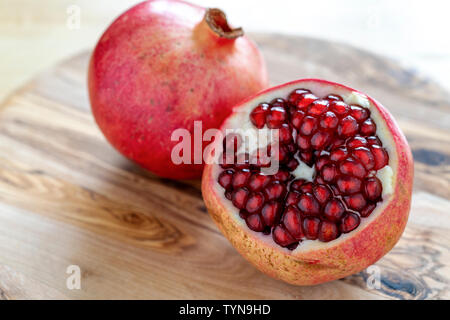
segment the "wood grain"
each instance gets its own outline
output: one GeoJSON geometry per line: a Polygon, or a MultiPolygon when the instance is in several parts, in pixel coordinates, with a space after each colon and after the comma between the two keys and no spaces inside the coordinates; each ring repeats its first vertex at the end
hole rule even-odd
{"type": "Polygon", "coordinates": [[[372,289],[366,285],[371,278],[370,269],[342,280],[313,287],[294,287],[267,277],[256,270],[239,255],[217,230],[207,213],[200,194],[198,181],[175,182],[153,176],[123,158],[108,145],[96,126],[90,113],[85,80],[89,53],[83,53],[64,62],[42,74],[7,99],[0,110],[0,299],[74,299],[114,298],[161,299],[212,299],[450,299],[449,285],[450,175],[450,95],[434,83],[400,67],[396,63],[347,46],[310,39],[258,34],[254,36],[264,52],[274,84],[303,77],[320,77],[341,82],[379,98],[394,114],[410,142],[415,159],[415,182],[411,216],[404,235],[396,247],[376,264],[380,273],[380,288],[372,289]],[[67,290],[66,285],[66,267],[78,264],[82,271],[82,290],[67,290]]]}

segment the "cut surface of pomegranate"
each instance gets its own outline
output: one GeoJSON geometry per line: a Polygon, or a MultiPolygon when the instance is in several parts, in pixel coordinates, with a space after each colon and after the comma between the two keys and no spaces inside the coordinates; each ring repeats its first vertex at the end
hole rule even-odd
{"type": "Polygon", "coordinates": [[[279,163],[278,171],[271,174],[264,174],[266,167],[257,162],[250,163],[244,168],[239,165],[210,164],[206,167],[203,178],[202,191],[209,211],[221,229],[239,251],[263,271],[292,283],[303,284],[318,283],[338,278],[358,271],[377,260],[393,246],[402,233],[409,211],[412,181],[412,157],[405,139],[392,117],[383,106],[362,93],[342,85],[321,80],[306,79],[269,89],[244,102],[223,124],[222,129],[245,129],[255,133],[279,129],[274,136],[280,138],[267,141],[265,145],[243,145],[235,151],[234,158],[263,150],[270,154],[276,144],[279,148],[279,163]],[[330,271],[307,275],[312,271],[304,266],[299,267],[294,264],[292,272],[284,272],[267,257],[259,256],[263,252],[276,252],[280,263],[291,265],[295,261],[308,261],[313,258],[329,265],[330,271]],[[308,272],[299,275],[300,270],[308,272]],[[226,195],[231,193],[231,201],[226,195]]]}

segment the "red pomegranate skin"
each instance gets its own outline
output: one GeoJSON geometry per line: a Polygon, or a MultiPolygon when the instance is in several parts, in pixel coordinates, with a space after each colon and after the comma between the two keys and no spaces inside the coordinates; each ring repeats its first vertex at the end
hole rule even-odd
{"type": "MultiPolygon", "coordinates": [[[[405,137],[399,129],[394,118],[378,101],[366,96],[379,111],[382,118],[386,123],[395,146],[398,162],[393,164],[395,168],[393,193],[388,201],[384,201],[382,205],[383,209],[368,225],[361,229],[353,231],[345,240],[319,249],[295,253],[273,244],[262,241],[258,233],[246,232],[240,221],[234,218],[226,207],[220,193],[214,191],[217,182],[213,174],[214,165],[207,165],[203,173],[202,184],[202,192],[206,206],[210,214],[221,231],[241,255],[263,272],[270,276],[295,285],[314,285],[338,279],[362,271],[386,254],[396,244],[403,232],[409,215],[413,182],[413,161],[411,152],[405,137]]],[[[281,85],[262,92],[276,90],[285,86],[296,84],[300,89],[303,82],[315,81],[319,84],[333,85],[356,92],[358,91],[343,85],[318,79],[303,79],[281,85]]],[[[242,105],[254,99],[250,96],[242,105]]],[[[239,112],[239,105],[234,110],[239,112]]]]}
{"type": "MultiPolygon", "coordinates": [[[[170,140],[174,129],[185,128],[192,134],[195,120],[202,120],[203,133],[207,128],[218,128],[224,119],[231,113],[232,107],[245,98],[267,87],[268,79],[263,58],[254,43],[244,36],[233,39],[220,37],[212,31],[203,19],[206,9],[181,1],[154,0],[141,3],[125,12],[112,23],[99,40],[90,60],[88,75],[88,84],[91,106],[96,122],[109,142],[126,157],[159,176],[176,179],[192,179],[201,177],[203,164],[174,164],[171,159],[172,148],[179,142],[170,140]]],[[[192,145],[191,150],[193,160],[194,150],[192,145]]]]}

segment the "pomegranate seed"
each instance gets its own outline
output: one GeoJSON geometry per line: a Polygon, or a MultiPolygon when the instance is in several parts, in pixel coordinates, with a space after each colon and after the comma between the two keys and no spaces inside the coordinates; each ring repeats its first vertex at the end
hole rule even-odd
{"type": "Polygon", "coordinates": [[[267,112],[269,108],[269,104],[265,103],[262,103],[255,107],[250,114],[250,119],[253,125],[259,129],[263,128],[266,122],[266,120],[267,112]]]}
{"type": "Polygon", "coordinates": [[[270,201],[264,205],[261,211],[261,214],[265,225],[267,226],[271,226],[275,225],[278,221],[280,215],[281,209],[281,204],[275,201],[270,201]]]}
{"type": "Polygon", "coordinates": [[[287,151],[291,154],[295,154],[296,150],[297,152],[297,147],[295,143],[291,143],[287,145],[286,146],[287,151]]]}
{"type": "Polygon", "coordinates": [[[328,183],[334,182],[335,179],[337,175],[337,170],[335,165],[331,163],[329,164],[324,165],[321,171],[321,175],[324,181],[328,183]]]}
{"type": "Polygon", "coordinates": [[[239,215],[241,218],[245,220],[249,214],[246,210],[242,209],[240,210],[239,211],[239,215]]]}
{"type": "Polygon", "coordinates": [[[341,96],[334,94],[329,94],[325,99],[329,100],[330,101],[341,101],[343,100],[341,96]]]}
{"type": "Polygon", "coordinates": [[[279,225],[273,229],[273,234],[272,236],[274,241],[279,245],[283,247],[287,247],[291,245],[297,241],[288,233],[288,232],[283,226],[279,225]]]}
{"type": "Polygon", "coordinates": [[[370,177],[365,180],[364,185],[364,191],[366,196],[368,200],[375,201],[379,200],[381,198],[382,190],[382,185],[380,180],[376,177],[370,177]]]}
{"type": "Polygon", "coordinates": [[[370,112],[368,109],[360,107],[360,106],[353,105],[351,106],[350,107],[350,114],[356,121],[361,122],[365,120],[370,116],[370,112]]]}
{"type": "Polygon", "coordinates": [[[250,229],[256,232],[260,232],[263,231],[264,227],[264,225],[259,214],[255,213],[248,216],[247,215],[246,221],[245,219],[247,225],[249,228],[250,229]]]}
{"type": "Polygon", "coordinates": [[[335,114],[333,112],[329,111],[321,115],[319,124],[321,128],[328,129],[332,129],[336,128],[339,122],[339,120],[335,114]]]}
{"type": "Polygon", "coordinates": [[[376,125],[371,119],[367,119],[362,123],[360,127],[360,131],[361,135],[365,136],[369,136],[375,134],[376,130],[376,125]]]}
{"type": "Polygon", "coordinates": [[[327,221],[322,221],[319,228],[318,237],[320,241],[327,242],[334,240],[339,236],[339,232],[338,228],[335,223],[327,221]]]}
{"type": "Polygon", "coordinates": [[[339,136],[343,137],[347,137],[355,135],[358,131],[359,129],[359,125],[355,119],[351,116],[346,116],[341,120],[339,126],[338,124],[337,132],[339,136]]]}
{"type": "Polygon", "coordinates": [[[288,162],[290,158],[289,151],[288,151],[286,146],[282,145],[279,148],[279,154],[278,158],[280,163],[284,163],[288,162]]]}
{"type": "Polygon", "coordinates": [[[367,141],[364,137],[358,136],[356,136],[349,139],[346,144],[347,147],[353,149],[360,147],[364,147],[367,145],[367,141]]]}
{"type": "Polygon", "coordinates": [[[311,146],[311,142],[309,137],[307,136],[298,135],[297,138],[297,146],[302,150],[309,150],[311,146]]]}
{"type": "Polygon", "coordinates": [[[279,129],[281,126],[286,120],[286,112],[284,108],[277,106],[279,107],[271,107],[266,117],[266,123],[268,128],[273,129],[279,129]]]}
{"type": "Polygon", "coordinates": [[[318,116],[325,112],[328,108],[328,106],[329,102],[326,100],[320,99],[322,100],[317,100],[312,103],[308,108],[308,114],[314,116],[318,116]]]}
{"type": "Polygon", "coordinates": [[[288,98],[288,101],[290,105],[292,105],[296,106],[300,98],[302,98],[302,95],[306,93],[310,93],[310,91],[306,89],[297,89],[290,93],[290,94],[288,98]]]}
{"type": "Polygon", "coordinates": [[[316,96],[310,93],[305,93],[301,95],[297,102],[297,108],[301,109],[303,110],[313,102],[318,99],[316,96]]]}
{"type": "Polygon", "coordinates": [[[361,190],[361,180],[355,177],[344,175],[337,178],[337,185],[340,192],[344,194],[352,194],[357,192],[361,190]]]}
{"type": "Polygon", "coordinates": [[[233,188],[240,188],[246,186],[247,182],[249,179],[251,175],[251,174],[250,170],[246,169],[243,169],[243,170],[235,172],[232,177],[232,184],[233,188]]]}
{"type": "Polygon", "coordinates": [[[316,175],[315,179],[314,177],[314,182],[318,184],[325,184],[325,182],[321,176],[320,175],[316,175]]]}
{"type": "Polygon", "coordinates": [[[305,163],[306,164],[311,167],[313,165],[314,161],[314,156],[312,152],[310,151],[300,152],[300,157],[301,161],[305,163]]]}
{"type": "Polygon", "coordinates": [[[347,233],[353,230],[360,225],[360,218],[356,213],[348,212],[347,212],[345,216],[341,219],[340,230],[343,233],[347,233]]]}
{"type": "Polygon", "coordinates": [[[225,171],[224,171],[219,175],[218,180],[219,184],[225,189],[227,190],[231,188],[232,186],[231,182],[232,182],[233,171],[231,170],[227,170],[225,171]]]}
{"type": "Polygon", "coordinates": [[[293,158],[287,162],[285,166],[286,166],[286,167],[289,171],[293,171],[298,167],[299,163],[299,161],[297,159],[293,158]]]}
{"type": "Polygon", "coordinates": [[[232,199],[232,191],[230,190],[226,190],[224,194],[227,199],[231,201],[232,199]]]}
{"type": "Polygon", "coordinates": [[[293,126],[297,129],[299,129],[305,116],[305,114],[303,111],[299,110],[295,110],[291,115],[291,122],[293,126]]]}
{"type": "Polygon", "coordinates": [[[389,157],[385,149],[381,147],[376,145],[372,145],[370,148],[371,152],[374,157],[375,163],[374,170],[378,170],[382,168],[387,165],[389,161],[389,157]]]}
{"type": "Polygon", "coordinates": [[[279,181],[284,182],[288,181],[291,177],[291,175],[288,171],[280,170],[274,175],[273,174],[273,179],[279,181]]]}
{"type": "Polygon", "coordinates": [[[320,224],[320,219],[319,219],[315,217],[307,217],[303,219],[302,228],[303,226],[303,232],[306,238],[312,240],[316,240],[318,237],[319,228],[320,224]]]}
{"type": "Polygon", "coordinates": [[[330,163],[329,157],[325,155],[321,155],[316,161],[316,170],[320,172],[324,165],[330,163]]]}
{"type": "Polygon", "coordinates": [[[313,187],[313,194],[314,196],[320,204],[322,204],[326,203],[331,196],[331,192],[327,186],[320,184],[313,187]]]}
{"type": "Polygon", "coordinates": [[[306,182],[304,179],[298,179],[293,181],[292,181],[290,185],[290,188],[291,190],[300,191],[300,187],[306,182]]]}
{"type": "Polygon", "coordinates": [[[367,173],[363,165],[357,161],[352,158],[347,158],[347,159],[341,162],[339,166],[339,170],[342,174],[354,176],[360,178],[361,178],[365,177],[367,173]]]}
{"type": "Polygon", "coordinates": [[[299,130],[302,135],[306,135],[306,136],[310,135],[316,130],[317,126],[317,119],[313,117],[309,116],[306,116],[303,120],[302,124],[299,130]]]}
{"type": "Polygon", "coordinates": [[[356,193],[358,194],[355,194],[347,196],[344,197],[344,200],[347,205],[347,207],[356,211],[358,211],[362,209],[366,206],[367,203],[364,197],[361,193],[356,193]]]}
{"type": "Polygon", "coordinates": [[[366,137],[366,139],[369,145],[375,145],[382,146],[382,144],[379,138],[375,136],[369,136],[371,137],[366,137]]]}
{"type": "Polygon", "coordinates": [[[279,142],[283,144],[287,144],[291,142],[292,140],[292,129],[289,125],[285,123],[286,124],[282,124],[281,128],[279,130],[279,142]]]}
{"type": "Polygon", "coordinates": [[[348,105],[345,102],[341,101],[334,101],[330,102],[330,107],[329,109],[334,112],[337,116],[341,118],[347,115],[350,109],[348,105]]]}
{"type": "Polygon", "coordinates": [[[341,193],[336,185],[331,184],[330,186],[329,184],[330,189],[331,189],[334,196],[340,196],[341,194],[341,193]]]}
{"type": "Polygon", "coordinates": [[[256,173],[251,175],[248,182],[248,186],[251,191],[259,191],[261,190],[269,184],[271,180],[271,177],[258,173],[256,173]]]}
{"type": "Polygon", "coordinates": [[[330,140],[331,136],[328,132],[318,131],[311,137],[311,146],[317,150],[321,150],[325,148],[328,144],[330,140]]]}
{"type": "Polygon", "coordinates": [[[297,205],[300,199],[300,193],[296,191],[289,191],[288,195],[287,196],[285,201],[287,206],[292,205],[297,205]]]}
{"type": "Polygon", "coordinates": [[[247,212],[251,213],[255,213],[260,211],[264,203],[264,197],[262,193],[252,193],[248,198],[245,208],[247,212]]]}
{"type": "Polygon", "coordinates": [[[339,199],[333,198],[326,204],[323,210],[324,217],[331,221],[336,222],[337,222],[341,219],[345,212],[345,208],[343,204],[339,199]]]}
{"type": "Polygon", "coordinates": [[[232,192],[231,199],[234,206],[239,209],[243,209],[247,200],[249,193],[248,189],[244,188],[238,188],[232,192]]]}
{"type": "Polygon", "coordinates": [[[283,223],[288,232],[297,240],[301,240],[304,236],[302,231],[301,222],[301,217],[300,212],[296,207],[292,206],[288,206],[285,211],[282,218],[283,223]]]}
{"type": "Polygon", "coordinates": [[[309,182],[307,182],[300,186],[299,191],[302,193],[312,193],[313,191],[313,185],[314,187],[313,183],[309,182]]]}
{"type": "Polygon", "coordinates": [[[284,99],[280,98],[276,98],[272,100],[270,104],[273,106],[271,107],[279,107],[285,109],[286,109],[286,101],[284,99]]]}
{"type": "Polygon", "coordinates": [[[348,152],[346,148],[342,147],[335,149],[330,152],[330,160],[332,161],[339,162],[347,158],[348,156],[348,152]]]}
{"type": "Polygon", "coordinates": [[[318,215],[320,212],[320,207],[318,202],[314,197],[313,195],[309,193],[304,193],[306,194],[301,194],[299,204],[298,202],[298,207],[304,214],[313,215],[318,215]]]}
{"type": "Polygon", "coordinates": [[[334,139],[332,143],[329,148],[331,150],[341,147],[344,144],[345,140],[343,139],[339,139],[341,138],[334,137],[334,139]]]}
{"type": "Polygon", "coordinates": [[[278,181],[272,181],[264,190],[264,194],[267,200],[275,200],[281,198],[285,195],[286,191],[286,186],[278,181]]]}
{"type": "Polygon", "coordinates": [[[364,209],[360,211],[360,215],[363,217],[367,217],[372,213],[376,206],[375,204],[368,204],[364,209]]]}
{"type": "Polygon", "coordinates": [[[373,156],[369,149],[364,147],[358,147],[353,150],[352,154],[355,158],[359,160],[367,170],[371,170],[375,165],[375,161],[373,156]]]}

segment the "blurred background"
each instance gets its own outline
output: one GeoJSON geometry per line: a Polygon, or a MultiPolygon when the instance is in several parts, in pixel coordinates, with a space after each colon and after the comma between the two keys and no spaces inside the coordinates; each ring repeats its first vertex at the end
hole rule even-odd
{"type": "MultiPolygon", "coordinates": [[[[450,29],[450,20],[448,16],[450,2],[443,0],[398,0],[394,1],[382,0],[330,0],[308,1],[281,0],[275,1],[253,0],[192,0],[190,1],[208,7],[220,7],[226,12],[232,25],[241,26],[248,32],[259,32],[282,33],[313,37],[350,44],[356,47],[394,58],[399,63],[437,81],[443,86],[450,90],[450,38],[447,33],[450,29]]],[[[0,100],[36,73],[65,58],[87,48],[92,48],[101,34],[112,20],[127,8],[140,1],[129,0],[0,0],[0,100]],[[80,24],[75,23],[78,16],[80,24]]]]}

